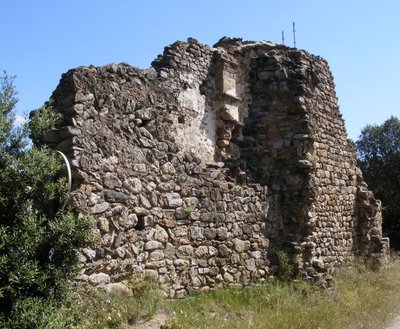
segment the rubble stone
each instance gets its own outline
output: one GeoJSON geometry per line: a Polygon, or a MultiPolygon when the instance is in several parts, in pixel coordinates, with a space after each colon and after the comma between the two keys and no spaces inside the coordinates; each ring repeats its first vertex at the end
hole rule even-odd
{"type": "Polygon", "coordinates": [[[240,39],[223,38],[212,48],[191,39],[168,46],[147,71],[124,64],[113,64],[102,67],[79,67],[64,74],[52,97],[55,109],[63,115],[63,121],[42,140],[51,147],[62,150],[71,159],[74,181],[71,202],[80,214],[94,214],[100,235],[96,247],[79,252],[84,269],[81,276],[94,285],[107,285],[108,290],[125,290],[117,283],[130,275],[145,274],[161,282],[169,296],[182,297],[189,291],[268,279],[279,270],[278,252],[287,252],[297,274],[317,278],[323,273],[328,273],[359,256],[383,260],[388,254],[388,241],[382,238],[381,223],[381,204],[368,189],[358,168],[354,146],[347,138],[343,120],[339,112],[333,79],[326,60],[305,51],[265,42],[244,41],[240,39]]]}

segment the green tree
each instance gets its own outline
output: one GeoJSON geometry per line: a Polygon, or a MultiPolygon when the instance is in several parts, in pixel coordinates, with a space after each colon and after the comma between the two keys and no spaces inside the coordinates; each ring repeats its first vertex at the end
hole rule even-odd
{"type": "Polygon", "coordinates": [[[17,93],[14,87],[14,81],[15,77],[11,77],[6,74],[4,71],[0,78],[0,158],[3,158],[7,154],[14,154],[20,152],[26,144],[26,135],[22,130],[22,128],[16,128],[13,124],[15,116],[13,111],[16,104],[18,102],[17,93]]]}
{"type": "Polygon", "coordinates": [[[391,239],[391,246],[400,249],[400,121],[397,117],[392,116],[381,125],[369,125],[364,128],[356,144],[361,166],[365,179],[377,198],[381,200],[383,204],[383,227],[384,231],[391,239]]]}
{"type": "Polygon", "coordinates": [[[58,178],[63,165],[62,159],[57,153],[45,147],[40,148],[35,146],[27,148],[28,135],[39,135],[53,127],[59,115],[51,107],[45,106],[36,112],[30,123],[17,128],[13,123],[15,116],[14,110],[17,100],[13,77],[9,77],[5,72],[0,77],[0,328],[64,328],[68,325],[58,317],[57,311],[67,298],[71,280],[77,273],[77,259],[76,248],[86,246],[90,241],[90,219],[78,218],[71,212],[60,207],[67,191],[65,178],[58,178]]]}

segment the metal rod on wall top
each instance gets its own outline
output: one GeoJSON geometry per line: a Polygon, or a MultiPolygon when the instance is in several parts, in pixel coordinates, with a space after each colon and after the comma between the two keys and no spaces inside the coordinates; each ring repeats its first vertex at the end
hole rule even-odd
{"type": "Polygon", "coordinates": [[[295,26],[295,22],[293,22],[293,36],[294,48],[296,48],[296,33],[295,26]]]}

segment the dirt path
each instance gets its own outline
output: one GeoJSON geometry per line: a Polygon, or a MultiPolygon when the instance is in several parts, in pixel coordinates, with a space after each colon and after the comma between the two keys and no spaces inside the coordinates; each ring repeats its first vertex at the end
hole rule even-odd
{"type": "Polygon", "coordinates": [[[388,327],[385,329],[400,329],[400,316],[397,316],[394,320],[392,324],[388,327]]]}

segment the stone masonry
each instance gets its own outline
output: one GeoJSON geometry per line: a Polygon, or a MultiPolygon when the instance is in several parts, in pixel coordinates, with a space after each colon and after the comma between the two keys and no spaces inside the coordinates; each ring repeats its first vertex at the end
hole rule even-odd
{"type": "Polygon", "coordinates": [[[80,250],[80,257],[85,267],[79,278],[92,284],[110,286],[137,274],[146,273],[162,283],[169,297],[183,297],[190,290],[208,289],[229,284],[245,284],[251,280],[263,280],[279,271],[278,251],[286,251],[298,274],[306,278],[317,278],[361,256],[381,260],[387,255],[388,241],[381,236],[381,206],[368,189],[357,166],[356,154],[352,142],[347,139],[343,120],[339,112],[331,73],[325,60],[304,51],[266,42],[253,42],[224,38],[211,48],[190,38],[185,42],[177,42],[165,48],[148,70],[142,70],[123,63],[97,67],[81,67],[68,71],[53,94],[54,108],[64,116],[57,128],[39,141],[65,153],[70,160],[73,170],[73,190],[70,203],[80,215],[92,214],[97,220],[96,247],[80,250]]]}

